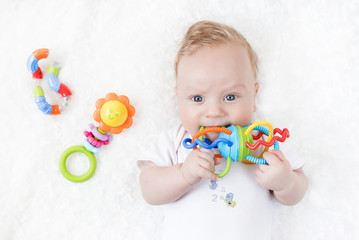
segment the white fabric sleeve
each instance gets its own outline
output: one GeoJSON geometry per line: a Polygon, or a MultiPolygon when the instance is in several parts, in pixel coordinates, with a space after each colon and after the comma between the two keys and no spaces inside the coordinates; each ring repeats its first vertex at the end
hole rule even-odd
{"type": "Polygon", "coordinates": [[[157,165],[158,166],[163,167],[167,167],[172,166],[176,158],[176,153],[173,136],[171,136],[171,131],[161,133],[158,137],[157,140],[152,143],[148,148],[148,150],[144,151],[139,157],[137,163],[137,165],[141,170],[146,163],[146,162],[151,161],[157,165]]]}

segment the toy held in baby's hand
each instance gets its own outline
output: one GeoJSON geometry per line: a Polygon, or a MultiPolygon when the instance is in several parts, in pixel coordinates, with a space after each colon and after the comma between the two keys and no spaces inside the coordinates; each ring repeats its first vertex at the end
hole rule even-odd
{"type": "Polygon", "coordinates": [[[111,133],[115,134],[119,134],[125,129],[131,127],[132,123],[132,118],[135,113],[135,108],[129,104],[129,99],[123,95],[119,96],[114,93],[108,93],[105,98],[98,99],[96,103],[96,110],[93,115],[95,121],[99,122],[99,127],[94,126],[93,124],[89,124],[90,128],[90,131],[83,131],[86,138],[83,142],[83,146],[74,146],[67,149],[61,156],[59,166],[61,172],[65,178],[73,182],[82,182],[88,180],[94,173],[96,169],[96,159],[94,154],[98,153],[101,146],[109,144],[112,139],[111,133]],[[66,160],[73,152],[82,152],[89,158],[90,164],[89,170],[83,176],[76,176],[71,174],[66,167],[66,160]]]}
{"type": "Polygon", "coordinates": [[[193,139],[188,138],[183,141],[184,147],[189,149],[194,148],[198,145],[207,149],[218,147],[220,155],[227,159],[227,164],[225,170],[218,174],[214,173],[219,177],[224,177],[229,171],[231,166],[231,162],[240,162],[262,164],[267,164],[266,160],[262,158],[265,151],[268,151],[269,147],[274,146],[275,151],[279,149],[279,142],[283,142],[290,136],[288,129],[285,128],[281,130],[277,128],[273,129],[272,125],[268,122],[264,121],[259,121],[244,127],[230,125],[228,128],[220,127],[213,127],[207,128],[201,127],[200,131],[192,137],[193,139]],[[204,139],[203,135],[209,132],[220,132],[219,137],[212,144],[208,139],[204,139]],[[256,149],[261,145],[266,146],[259,158],[251,156],[252,150],[256,149]],[[253,145],[254,140],[257,140],[261,138],[263,134],[268,136],[267,142],[263,140],[259,140],[253,145]],[[253,130],[256,130],[260,132],[255,136],[249,133],[253,130]],[[273,136],[278,133],[282,136],[273,136]]]}
{"type": "Polygon", "coordinates": [[[49,66],[48,71],[45,76],[45,77],[50,88],[61,95],[63,99],[63,102],[61,106],[57,105],[50,105],[46,100],[43,90],[39,84],[39,80],[43,79],[43,73],[41,69],[38,65],[38,62],[43,59],[47,59],[49,54],[49,50],[45,48],[35,50],[27,60],[27,69],[31,72],[36,85],[33,90],[35,98],[35,102],[41,111],[46,114],[55,115],[59,114],[68,106],[70,101],[70,97],[72,94],[69,88],[58,80],[59,65],[56,62],[49,66]]]}

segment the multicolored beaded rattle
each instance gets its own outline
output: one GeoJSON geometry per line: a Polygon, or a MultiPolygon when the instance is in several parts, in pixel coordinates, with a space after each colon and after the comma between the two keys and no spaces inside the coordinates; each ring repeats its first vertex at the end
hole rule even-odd
{"type": "Polygon", "coordinates": [[[109,144],[112,139],[111,133],[118,134],[122,132],[123,130],[132,126],[132,118],[135,113],[135,108],[129,104],[129,99],[123,95],[118,96],[116,93],[108,93],[105,98],[98,99],[96,103],[96,109],[93,115],[95,121],[99,122],[99,127],[94,126],[93,124],[89,124],[90,128],[90,131],[84,131],[85,138],[82,146],[74,146],[69,148],[61,155],[59,164],[60,170],[64,177],[70,181],[75,182],[82,182],[88,180],[94,173],[96,169],[96,159],[94,154],[98,153],[101,146],[109,144]],[[80,152],[85,154],[88,158],[90,162],[90,166],[88,171],[84,175],[78,176],[73,175],[67,170],[66,165],[67,158],[73,153],[80,152]]]}
{"type": "Polygon", "coordinates": [[[215,157],[223,157],[227,159],[226,167],[224,171],[218,174],[214,173],[216,175],[221,178],[225,176],[229,171],[231,166],[231,162],[238,162],[262,164],[267,164],[266,160],[262,158],[264,152],[268,151],[269,147],[274,146],[275,151],[279,149],[279,142],[283,142],[290,136],[288,129],[285,128],[281,130],[277,128],[273,129],[272,125],[268,122],[264,121],[259,121],[244,127],[232,125],[226,128],[222,127],[213,127],[207,128],[201,127],[199,132],[194,135],[192,139],[188,138],[183,141],[183,146],[188,149],[194,149],[198,147],[198,145],[207,149],[210,149],[218,147],[220,155],[215,157]],[[213,143],[203,137],[203,135],[209,132],[219,132],[219,138],[214,141],[213,143]],[[257,149],[261,145],[266,147],[258,158],[251,156],[253,150],[257,149]],[[263,140],[259,140],[253,145],[254,140],[257,140],[261,138],[263,134],[268,136],[267,142],[263,140]],[[255,136],[249,133],[253,130],[256,130],[260,132],[255,136]],[[273,136],[278,133],[282,136],[273,136]]]}
{"type": "Polygon", "coordinates": [[[27,60],[27,68],[32,74],[33,79],[35,79],[35,86],[33,91],[35,98],[35,102],[37,106],[42,112],[46,114],[55,115],[59,114],[69,105],[71,93],[70,89],[65,85],[59,82],[58,78],[59,66],[56,62],[49,66],[48,71],[45,76],[47,83],[52,90],[60,94],[63,98],[63,102],[61,106],[57,105],[50,105],[46,100],[43,90],[39,84],[39,80],[43,78],[43,74],[41,69],[38,65],[38,62],[42,59],[46,59],[49,54],[49,50],[45,48],[35,50],[27,60]]]}

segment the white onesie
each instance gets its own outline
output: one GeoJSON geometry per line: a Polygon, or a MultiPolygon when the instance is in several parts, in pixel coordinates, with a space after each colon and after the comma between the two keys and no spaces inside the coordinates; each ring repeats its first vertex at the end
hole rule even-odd
{"type": "MultiPolygon", "coordinates": [[[[234,239],[259,240],[271,238],[272,216],[274,199],[268,190],[263,188],[256,182],[255,178],[256,164],[246,164],[237,162],[233,162],[230,170],[228,174],[216,182],[207,179],[203,179],[198,183],[192,186],[190,190],[177,201],[164,205],[163,240],[178,240],[204,239],[208,240],[213,239],[234,239]]],[[[173,129],[160,135],[157,142],[148,151],[143,154],[138,162],[140,168],[142,163],[149,160],[153,162],[158,166],[167,167],[184,162],[188,155],[193,150],[184,148],[181,142],[186,138],[192,138],[181,125],[173,129]]],[[[304,162],[297,156],[292,156],[284,147],[288,143],[284,143],[279,145],[291,165],[292,169],[297,169],[303,166],[304,162]]],[[[216,166],[216,172],[223,171],[227,163],[223,159],[221,164],[216,166]]]]}

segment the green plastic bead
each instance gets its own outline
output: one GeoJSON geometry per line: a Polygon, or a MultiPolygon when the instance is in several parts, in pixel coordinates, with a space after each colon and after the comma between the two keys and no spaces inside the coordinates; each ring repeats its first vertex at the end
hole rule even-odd
{"type": "MultiPolygon", "coordinates": [[[[50,65],[48,69],[48,73],[51,73],[57,76],[58,76],[58,74],[60,67],[55,67],[57,66],[50,65]]],[[[57,65],[55,62],[54,65],[57,65]]]]}
{"type": "Polygon", "coordinates": [[[252,145],[253,145],[253,138],[251,134],[247,135],[249,136],[245,135],[245,133],[246,129],[237,125],[238,134],[239,138],[239,148],[238,161],[243,161],[248,154],[249,156],[252,152],[252,150],[246,147],[245,143],[248,142],[252,145]]]}
{"type": "MultiPolygon", "coordinates": [[[[252,134],[249,134],[247,137],[247,142],[248,142],[252,145],[254,145],[254,142],[252,134]]],[[[253,151],[249,148],[247,146],[246,149],[247,151],[246,156],[248,155],[251,155],[253,151]]]]}
{"type": "Polygon", "coordinates": [[[98,131],[99,132],[104,135],[107,133],[105,132],[99,128],[97,129],[98,131]]]}
{"type": "Polygon", "coordinates": [[[42,90],[41,86],[35,86],[33,89],[33,91],[35,98],[38,97],[42,96],[43,98],[44,94],[43,89],[42,90]]]}

